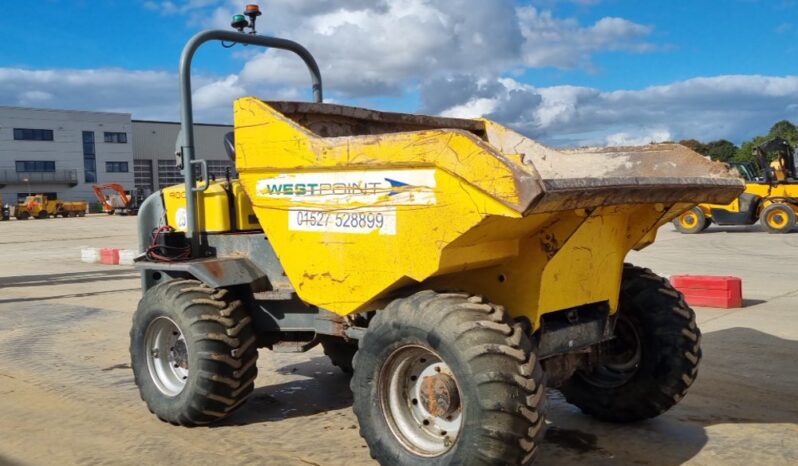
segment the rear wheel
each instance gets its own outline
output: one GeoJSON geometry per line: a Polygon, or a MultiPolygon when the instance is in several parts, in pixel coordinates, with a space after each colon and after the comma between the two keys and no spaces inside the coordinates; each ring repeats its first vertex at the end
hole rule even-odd
{"type": "Polygon", "coordinates": [[[409,297],[396,300],[373,318],[354,358],[355,371],[351,383],[354,399],[353,409],[359,421],[361,434],[368,444],[372,457],[385,465],[504,464],[528,464],[533,460],[544,423],[542,409],[544,397],[543,374],[531,344],[520,325],[514,325],[502,307],[483,302],[480,297],[457,293],[441,294],[430,291],[423,291],[409,297]]]}
{"type": "Polygon", "coordinates": [[[49,218],[49,215],[47,211],[41,210],[37,216],[38,219],[45,219],[49,218]]]}
{"type": "Polygon", "coordinates": [[[29,212],[21,212],[16,214],[15,216],[17,220],[25,220],[31,217],[29,212]]]}
{"type": "Polygon", "coordinates": [[[340,338],[325,338],[321,342],[324,353],[336,367],[345,373],[350,374],[354,371],[352,362],[358,347],[356,342],[350,342],[340,338]]]}
{"type": "Polygon", "coordinates": [[[681,294],[665,279],[654,274],[650,270],[625,264],[614,339],[600,348],[601,364],[590,372],[578,371],[561,389],[567,400],[584,412],[601,420],[616,422],[632,422],[657,416],[668,410],[682,399],[697,376],[698,364],[701,358],[700,332],[696,325],[694,311],[685,303],[681,294]]]}
{"type": "Polygon", "coordinates": [[[711,224],[711,220],[707,218],[702,210],[698,207],[695,207],[683,213],[672,221],[678,231],[684,234],[693,234],[698,233],[706,229],[711,224]]]}
{"type": "Polygon", "coordinates": [[[197,281],[180,279],[159,284],[145,293],[134,315],[130,338],[130,352],[135,381],[148,408],[162,420],[175,424],[192,426],[206,424],[222,419],[243,404],[252,391],[257,373],[257,349],[249,318],[240,300],[235,300],[229,290],[210,288],[197,281]]]}
{"type": "Polygon", "coordinates": [[[765,230],[769,233],[789,233],[795,225],[796,221],[796,216],[794,211],[789,205],[778,203],[773,203],[765,208],[760,215],[760,222],[765,230]]]}

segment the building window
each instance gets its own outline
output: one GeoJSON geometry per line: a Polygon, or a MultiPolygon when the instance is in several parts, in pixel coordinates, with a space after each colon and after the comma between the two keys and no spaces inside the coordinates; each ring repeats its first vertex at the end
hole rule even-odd
{"type": "Polygon", "coordinates": [[[104,143],[127,143],[127,133],[123,132],[104,132],[104,143]]]}
{"type": "Polygon", "coordinates": [[[136,159],[134,162],[134,184],[136,188],[147,194],[152,193],[154,184],[153,181],[153,169],[151,160],[141,159],[136,159]]]}
{"type": "Polygon", "coordinates": [[[128,162],[106,162],[106,172],[111,173],[128,173],[128,162]]]}
{"type": "Polygon", "coordinates": [[[54,141],[53,130],[47,129],[30,129],[14,128],[14,140],[41,141],[54,141]]]}
{"type": "Polygon", "coordinates": [[[55,172],[55,161],[16,161],[16,172],[55,172]]]}
{"type": "Polygon", "coordinates": [[[95,140],[93,131],[84,131],[82,134],[84,161],[84,175],[86,183],[97,183],[96,164],[95,140]]]}

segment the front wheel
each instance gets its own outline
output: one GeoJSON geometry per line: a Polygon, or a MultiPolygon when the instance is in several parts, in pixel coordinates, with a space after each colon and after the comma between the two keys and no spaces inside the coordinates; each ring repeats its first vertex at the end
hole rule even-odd
{"type": "Polygon", "coordinates": [[[141,397],[151,411],[164,421],[174,424],[191,426],[206,424],[222,419],[242,405],[251,393],[257,373],[257,355],[256,340],[250,324],[251,320],[239,300],[233,299],[230,290],[210,288],[197,281],[180,279],[162,283],[148,290],[144,295],[134,315],[130,336],[130,353],[135,382],[139,389],[141,397]]]}
{"type": "Polygon", "coordinates": [[[460,465],[528,464],[533,460],[544,424],[543,407],[544,395],[543,374],[530,341],[520,325],[514,324],[502,308],[485,302],[480,297],[457,293],[442,294],[431,291],[423,291],[406,298],[397,299],[373,318],[355,356],[351,386],[354,398],[353,408],[359,421],[361,434],[368,444],[372,457],[384,465],[460,465]]]}
{"type": "Polygon", "coordinates": [[[760,222],[765,230],[769,233],[789,233],[795,225],[796,221],[796,216],[794,211],[789,205],[778,203],[774,203],[767,206],[760,214],[760,222]]]}
{"type": "Polygon", "coordinates": [[[710,226],[711,220],[707,218],[703,211],[699,207],[695,207],[683,213],[672,221],[677,231],[684,234],[694,234],[703,231],[710,226]]]}
{"type": "Polygon", "coordinates": [[[566,400],[580,408],[585,413],[602,420],[617,422],[631,422],[658,416],[677,404],[684,396],[696,377],[701,356],[700,332],[696,325],[694,312],[684,301],[683,297],[666,279],[654,274],[649,270],[626,264],[624,268],[618,315],[615,327],[615,338],[599,348],[600,364],[591,371],[579,371],[561,388],[566,400]]]}

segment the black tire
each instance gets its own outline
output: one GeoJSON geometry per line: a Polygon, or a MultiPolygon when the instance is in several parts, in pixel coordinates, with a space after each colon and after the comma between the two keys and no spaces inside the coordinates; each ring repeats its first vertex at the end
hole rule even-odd
{"type": "Polygon", "coordinates": [[[711,222],[705,215],[703,211],[698,206],[684,212],[673,220],[672,222],[677,231],[684,234],[694,234],[705,230],[711,222]]]}
{"type": "Polygon", "coordinates": [[[151,411],[164,421],[178,425],[192,426],[207,424],[222,419],[241,406],[252,392],[257,374],[257,348],[250,318],[240,300],[234,299],[232,291],[222,289],[212,289],[195,280],[178,279],[165,282],[153,287],[144,294],[134,315],[130,336],[130,352],[135,381],[142,399],[151,411]],[[178,394],[170,396],[158,387],[148,365],[149,350],[146,343],[148,327],[160,317],[169,318],[184,335],[188,365],[188,375],[183,388],[178,394]]]}
{"type": "Polygon", "coordinates": [[[502,307],[483,302],[481,297],[460,293],[441,294],[431,291],[422,291],[409,297],[395,300],[373,318],[354,358],[354,374],[350,384],[354,398],[353,409],[359,421],[361,435],[368,444],[372,457],[384,465],[458,465],[530,464],[534,458],[544,426],[544,394],[543,373],[531,343],[520,324],[514,325],[502,307]],[[382,382],[383,367],[388,367],[392,356],[408,348],[418,348],[435,353],[448,368],[456,381],[462,423],[458,435],[447,450],[435,456],[422,456],[405,446],[390,426],[384,405],[383,390],[391,385],[382,382]]]}
{"type": "Polygon", "coordinates": [[[45,219],[49,218],[49,215],[47,211],[41,210],[37,216],[38,219],[45,219]]]}
{"type": "Polygon", "coordinates": [[[767,206],[760,214],[760,222],[764,230],[770,233],[784,234],[790,232],[796,223],[796,216],[794,211],[789,205],[780,203],[774,203],[767,206]]]}
{"type": "Polygon", "coordinates": [[[22,212],[20,213],[15,214],[15,216],[17,220],[25,220],[31,217],[29,212],[22,212]]]}
{"type": "Polygon", "coordinates": [[[700,346],[700,332],[696,325],[694,312],[685,302],[682,295],[664,278],[654,274],[650,270],[625,264],[624,269],[615,340],[602,347],[602,358],[606,362],[589,373],[577,372],[561,389],[567,401],[577,406],[585,413],[599,419],[614,422],[632,422],[658,416],[677,404],[686,394],[696,377],[702,353],[700,346]],[[629,352],[634,352],[636,359],[629,352]]]}
{"type": "Polygon", "coordinates": [[[321,343],[324,353],[330,360],[334,366],[338,367],[342,371],[347,374],[353,374],[353,358],[358,349],[357,342],[350,342],[340,338],[324,338],[321,343]]]}

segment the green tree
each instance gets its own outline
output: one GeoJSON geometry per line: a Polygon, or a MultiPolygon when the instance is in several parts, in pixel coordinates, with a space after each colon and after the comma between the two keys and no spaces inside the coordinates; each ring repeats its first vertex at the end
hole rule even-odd
{"type": "Polygon", "coordinates": [[[733,160],[739,148],[733,143],[724,139],[712,141],[704,145],[705,146],[705,150],[704,154],[709,156],[714,160],[728,162],[733,160]]]}
{"type": "Polygon", "coordinates": [[[789,121],[785,120],[781,120],[772,126],[768,135],[770,137],[781,137],[789,141],[792,146],[798,144],[798,127],[789,121]]]}
{"type": "MultiPolygon", "coordinates": [[[[791,122],[787,120],[781,120],[772,126],[768,134],[757,136],[743,143],[737,151],[734,157],[734,161],[756,161],[753,152],[754,147],[775,137],[781,137],[787,140],[793,146],[798,145],[798,128],[791,122]]],[[[776,154],[770,154],[771,160],[776,154]]]]}
{"type": "Polygon", "coordinates": [[[727,162],[733,160],[736,154],[738,149],[736,145],[729,141],[724,139],[712,141],[708,143],[703,143],[694,139],[680,140],[679,143],[703,155],[708,156],[715,160],[727,162]]]}
{"type": "Polygon", "coordinates": [[[752,139],[744,142],[737,151],[733,160],[743,162],[756,161],[753,151],[754,147],[768,140],[768,136],[757,136],[752,139]]]}
{"type": "Polygon", "coordinates": [[[689,148],[694,151],[699,153],[703,155],[708,155],[704,152],[706,152],[706,146],[698,140],[694,139],[683,140],[679,141],[679,144],[683,145],[689,148]]]}

